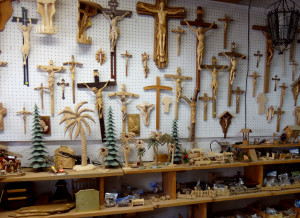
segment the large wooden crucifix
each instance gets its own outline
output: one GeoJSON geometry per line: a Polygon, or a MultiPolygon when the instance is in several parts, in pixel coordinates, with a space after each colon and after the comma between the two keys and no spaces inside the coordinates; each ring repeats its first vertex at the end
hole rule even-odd
{"type": "Polygon", "coordinates": [[[163,76],[166,78],[171,78],[175,83],[176,81],[176,91],[175,108],[175,119],[178,120],[178,109],[179,101],[181,97],[182,93],[182,88],[181,83],[185,80],[192,80],[192,77],[182,76],[180,75],[181,71],[180,67],[177,67],[177,73],[176,75],[166,74],[163,76]]]}
{"type": "Polygon", "coordinates": [[[126,88],[125,84],[122,84],[121,92],[110,93],[108,94],[110,98],[111,97],[116,96],[121,101],[122,109],[121,107],[122,115],[122,132],[126,132],[126,127],[127,109],[127,101],[132,98],[134,97],[137,98],[140,96],[137,94],[126,92],[126,88]]]}
{"type": "Polygon", "coordinates": [[[105,124],[103,116],[103,105],[102,92],[105,86],[116,86],[116,82],[114,81],[104,82],[100,82],[99,79],[99,74],[98,70],[94,70],[94,82],[92,83],[78,83],[77,86],[79,88],[88,88],[92,90],[96,96],[95,108],[97,109],[99,118],[100,130],[102,142],[105,142],[105,124]]]}
{"type": "Polygon", "coordinates": [[[42,82],[40,87],[33,88],[35,89],[33,90],[39,90],[40,92],[41,101],[41,105],[42,111],[44,108],[44,104],[43,95],[45,91],[43,90],[49,90],[49,88],[48,87],[44,87],[42,82]]]}
{"type": "Polygon", "coordinates": [[[277,115],[277,119],[276,132],[280,132],[280,123],[282,115],[286,112],[284,111],[282,111],[280,106],[277,110],[278,111],[274,111],[274,115],[275,113],[277,115]]]}
{"type": "Polygon", "coordinates": [[[227,37],[228,27],[228,23],[234,21],[233,19],[228,18],[227,14],[226,16],[225,14],[225,18],[219,18],[218,21],[220,21],[224,22],[224,44],[223,48],[226,49],[227,49],[227,37]]]}
{"type": "Polygon", "coordinates": [[[25,110],[25,106],[24,106],[22,111],[18,111],[15,113],[22,115],[23,116],[24,128],[24,134],[26,134],[26,117],[27,115],[31,115],[32,113],[33,112],[27,111],[25,110]]]}
{"type": "Polygon", "coordinates": [[[160,128],[160,92],[161,90],[165,90],[172,91],[172,88],[167,86],[161,86],[160,83],[160,77],[157,77],[156,80],[156,85],[149,86],[145,87],[144,88],[145,92],[147,90],[156,90],[156,130],[159,130],[160,128]]]}
{"type": "Polygon", "coordinates": [[[259,76],[255,70],[254,73],[251,75],[248,76],[253,78],[253,84],[252,93],[252,97],[255,97],[256,84],[257,78],[261,77],[260,74],[259,76]]]}
{"type": "Polygon", "coordinates": [[[216,102],[217,98],[218,84],[218,74],[224,69],[229,67],[226,65],[217,65],[217,60],[215,56],[213,57],[212,58],[212,64],[210,65],[203,65],[200,67],[205,67],[212,75],[212,81],[211,86],[212,90],[213,102],[213,110],[212,117],[215,118],[216,118],[216,102]]]}
{"type": "Polygon", "coordinates": [[[172,7],[168,6],[168,0],[155,0],[155,4],[151,4],[142,2],[137,2],[136,9],[138,14],[149,15],[155,17],[154,43],[154,50],[153,59],[159,69],[167,68],[166,67],[168,64],[168,18],[177,18],[183,19],[185,15],[185,7],[172,7]]]}
{"type": "Polygon", "coordinates": [[[239,88],[238,86],[236,90],[232,90],[232,93],[235,94],[236,94],[236,113],[239,113],[240,103],[240,95],[244,93],[245,91],[240,89],[240,86],[239,88]]]}
{"type": "Polygon", "coordinates": [[[27,86],[29,86],[29,78],[28,61],[28,57],[30,50],[30,31],[32,27],[32,24],[37,24],[38,20],[39,19],[34,19],[28,18],[28,11],[26,8],[22,7],[22,17],[13,17],[12,22],[17,22],[18,26],[20,29],[23,35],[23,45],[21,49],[21,51],[23,55],[23,66],[24,80],[23,84],[27,86]],[[23,25],[21,26],[20,27],[20,22],[23,25]],[[26,26],[29,24],[30,24],[30,26],[26,26]]]}
{"type": "Polygon", "coordinates": [[[253,25],[252,28],[254,30],[261,31],[262,33],[266,38],[266,49],[265,64],[264,83],[264,93],[268,93],[269,92],[270,74],[270,70],[271,62],[273,58],[274,54],[274,49],[272,40],[268,24],[267,26],[265,26],[253,25]]]}
{"type": "Polygon", "coordinates": [[[207,102],[214,99],[213,97],[209,97],[206,92],[205,94],[204,92],[204,96],[200,97],[199,96],[199,100],[202,100],[204,103],[204,121],[208,120],[207,119],[207,102]]]}
{"type": "Polygon", "coordinates": [[[230,72],[229,77],[228,95],[228,100],[227,105],[230,106],[231,106],[232,89],[236,74],[237,70],[238,61],[242,59],[245,59],[246,57],[245,55],[235,52],[235,48],[236,48],[234,41],[231,46],[231,52],[225,52],[219,53],[219,56],[223,56],[227,57],[230,61],[230,68],[228,68],[229,72],[230,72]]]}

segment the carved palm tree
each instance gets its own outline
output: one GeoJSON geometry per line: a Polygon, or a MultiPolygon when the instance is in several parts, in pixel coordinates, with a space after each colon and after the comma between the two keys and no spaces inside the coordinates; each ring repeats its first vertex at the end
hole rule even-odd
{"type": "Polygon", "coordinates": [[[131,132],[125,133],[127,132],[123,132],[122,134],[121,132],[120,140],[122,144],[122,151],[124,155],[125,161],[125,166],[128,167],[129,163],[128,156],[130,152],[130,147],[129,143],[135,140],[135,133],[131,132]]]}
{"type": "Polygon", "coordinates": [[[125,161],[125,166],[128,167],[129,165],[128,154],[130,153],[130,149],[131,149],[129,144],[127,145],[123,145],[122,147],[122,151],[124,155],[125,161]]]}
{"type": "Polygon", "coordinates": [[[99,153],[98,153],[100,157],[101,155],[102,165],[102,169],[105,170],[105,165],[104,156],[105,158],[108,154],[108,148],[107,147],[103,147],[99,149],[99,153]]]}
{"type": "Polygon", "coordinates": [[[140,166],[143,166],[142,159],[143,154],[144,156],[145,150],[144,145],[144,141],[142,140],[136,140],[135,144],[137,153],[139,157],[139,162],[140,166]]]}
{"type": "Polygon", "coordinates": [[[70,109],[66,108],[61,111],[58,115],[62,114],[66,114],[65,115],[61,120],[59,124],[62,124],[63,122],[67,122],[64,132],[65,135],[68,129],[70,129],[69,133],[71,141],[72,139],[73,131],[77,125],[74,139],[77,139],[80,133],[81,138],[82,150],[82,161],[81,165],[86,167],[87,163],[87,146],[86,135],[84,130],[84,126],[85,126],[89,136],[90,134],[90,127],[86,119],[88,119],[94,122],[95,124],[95,120],[88,114],[83,114],[86,112],[95,112],[91,109],[85,108],[78,110],[85,104],[89,102],[84,101],[86,102],[81,102],[76,105],[74,112],[70,109]]]}

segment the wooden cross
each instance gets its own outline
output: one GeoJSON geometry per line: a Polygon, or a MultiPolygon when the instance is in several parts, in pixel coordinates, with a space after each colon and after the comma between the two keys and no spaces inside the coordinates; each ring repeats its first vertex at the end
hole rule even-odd
{"type": "Polygon", "coordinates": [[[180,67],[177,67],[177,73],[176,75],[166,74],[163,76],[166,78],[171,78],[175,83],[176,81],[176,92],[175,109],[175,119],[178,120],[178,110],[179,100],[181,97],[182,92],[182,88],[181,85],[182,81],[187,80],[192,80],[192,77],[182,76],[180,75],[181,71],[180,67]]]}
{"type": "Polygon", "coordinates": [[[182,34],[186,31],[184,29],[183,31],[180,27],[179,25],[177,29],[172,29],[172,32],[177,34],[177,56],[181,55],[180,54],[180,49],[181,35],[182,34]]]}
{"type": "Polygon", "coordinates": [[[268,93],[269,91],[270,72],[270,68],[271,62],[273,58],[274,54],[274,49],[271,36],[271,35],[268,24],[267,26],[265,26],[253,25],[252,28],[254,30],[260,31],[266,38],[266,49],[265,64],[264,83],[264,93],[268,93]]]}
{"type": "Polygon", "coordinates": [[[172,91],[172,88],[167,86],[161,86],[160,83],[160,77],[157,77],[156,80],[156,85],[149,86],[145,87],[144,88],[145,92],[147,90],[156,90],[156,130],[159,130],[160,128],[160,97],[160,92],[161,90],[165,90],[172,91]]]}
{"type": "Polygon", "coordinates": [[[276,132],[279,132],[280,130],[280,125],[281,117],[285,112],[286,111],[282,111],[280,106],[277,110],[278,111],[274,111],[274,114],[278,115],[277,116],[277,123],[276,132]]]}
{"type": "Polygon", "coordinates": [[[213,114],[213,118],[216,118],[216,103],[217,99],[218,81],[218,74],[224,69],[229,67],[226,65],[217,65],[217,60],[215,56],[213,56],[212,59],[212,64],[210,65],[201,65],[202,69],[204,66],[212,75],[212,81],[211,85],[213,96],[213,114]]]}
{"type": "Polygon", "coordinates": [[[122,106],[121,110],[122,114],[122,132],[126,132],[126,126],[127,108],[127,101],[133,97],[137,98],[140,96],[137,94],[126,92],[126,88],[125,84],[122,84],[121,92],[109,93],[108,96],[111,97],[116,96],[121,102],[122,106]]]}
{"type": "Polygon", "coordinates": [[[300,92],[300,77],[299,75],[298,79],[291,84],[292,90],[294,101],[294,106],[298,105],[297,104],[297,100],[300,92]]]}
{"type": "Polygon", "coordinates": [[[25,106],[24,106],[22,111],[18,111],[15,113],[23,115],[24,129],[24,134],[26,134],[26,117],[27,115],[31,115],[33,113],[29,111],[27,111],[25,110],[25,106]]]}
{"type": "Polygon", "coordinates": [[[261,53],[258,49],[257,53],[254,54],[255,57],[257,57],[257,63],[256,68],[259,68],[260,58],[264,55],[262,54],[261,53]]]}
{"type": "Polygon", "coordinates": [[[229,127],[231,123],[232,118],[235,118],[230,112],[226,111],[222,113],[219,117],[220,121],[219,121],[222,128],[224,135],[225,140],[227,138],[227,134],[229,127]]]}
{"type": "Polygon", "coordinates": [[[213,97],[209,97],[206,92],[205,94],[204,92],[204,96],[200,97],[199,96],[199,100],[202,100],[204,103],[204,121],[208,120],[207,119],[207,102],[214,99],[213,97]]]}
{"type": "Polygon", "coordinates": [[[294,81],[295,74],[296,70],[296,67],[299,65],[294,61],[291,63],[289,64],[293,66],[292,71],[292,81],[294,81]]]}
{"type": "Polygon", "coordinates": [[[128,74],[127,68],[128,70],[128,58],[131,58],[132,56],[133,55],[129,54],[127,50],[126,50],[125,54],[122,54],[120,55],[125,57],[125,62],[126,74],[126,78],[128,74]]]}
{"type": "Polygon", "coordinates": [[[277,85],[279,80],[280,82],[280,79],[276,74],[274,78],[271,79],[276,82],[275,83],[274,91],[277,91],[277,85]]]}
{"type": "MultiPolygon", "coordinates": [[[[34,19],[28,18],[28,9],[21,7],[22,11],[22,17],[13,17],[12,22],[18,22],[18,18],[19,20],[19,22],[23,25],[27,27],[27,26],[30,22],[30,19],[32,24],[37,24],[38,20],[39,19],[34,19]]],[[[27,86],[29,86],[29,77],[28,60],[28,56],[26,60],[23,61],[27,64],[23,64],[24,82],[23,84],[27,86]]],[[[23,44],[24,42],[24,36],[23,38],[23,44]]]]}
{"type": "Polygon", "coordinates": [[[40,87],[33,88],[35,89],[33,90],[40,90],[41,104],[42,111],[44,109],[43,96],[44,90],[49,90],[49,88],[47,87],[43,87],[43,83],[42,82],[40,87]]]}
{"type": "Polygon", "coordinates": [[[283,101],[285,93],[285,89],[289,88],[286,86],[285,85],[284,81],[281,86],[279,86],[282,90],[281,91],[280,106],[281,108],[283,105],[283,101]]]}
{"type": "Polygon", "coordinates": [[[236,87],[238,88],[236,90],[232,90],[232,93],[235,94],[236,94],[236,113],[239,113],[240,97],[240,95],[244,93],[246,91],[241,90],[240,87],[236,87]]]}
{"type": "Polygon", "coordinates": [[[250,75],[248,76],[253,78],[253,86],[252,93],[252,97],[255,97],[256,83],[257,78],[261,77],[262,76],[258,75],[256,71],[254,71],[253,75],[250,75]]]}
{"type": "Polygon", "coordinates": [[[159,69],[165,69],[168,63],[168,19],[170,18],[183,19],[185,15],[185,7],[172,7],[168,6],[168,0],[155,0],[155,4],[151,4],[142,2],[137,2],[136,9],[138,14],[149,15],[155,17],[154,43],[154,50],[153,59],[159,69]]]}
{"type": "Polygon", "coordinates": [[[226,16],[225,14],[225,18],[219,18],[218,21],[223,21],[224,23],[224,49],[227,49],[227,35],[228,23],[234,21],[233,19],[228,18],[227,14],[226,16]]]}
{"type": "Polygon", "coordinates": [[[72,55],[72,60],[70,62],[66,62],[62,64],[64,65],[68,65],[69,67],[70,73],[71,71],[72,87],[72,93],[73,105],[75,102],[75,81],[76,79],[75,74],[75,70],[78,65],[80,67],[84,64],[77,62],[75,62],[74,57],[74,55],[72,55]]]}
{"type": "MultiPolygon", "coordinates": [[[[101,89],[105,86],[107,82],[100,82],[99,79],[99,74],[98,70],[94,70],[94,82],[92,83],[77,83],[77,88],[84,88],[86,89],[88,85],[88,87],[98,89],[94,91],[96,91],[101,89]]],[[[99,121],[100,127],[101,138],[102,142],[105,142],[105,124],[103,116],[101,117],[98,110],[99,121]]],[[[110,82],[106,85],[109,86],[115,86],[117,85],[115,81],[108,81],[110,82]]],[[[97,93],[96,95],[96,101],[95,105],[98,105],[97,98],[97,93]]],[[[102,97],[102,95],[98,97],[102,97]]]]}
{"type": "Polygon", "coordinates": [[[5,114],[6,116],[7,110],[7,109],[3,107],[2,103],[0,103],[0,131],[4,130],[4,125],[3,118],[5,114]]]}
{"type": "Polygon", "coordinates": [[[65,81],[66,80],[62,79],[60,84],[60,82],[57,83],[57,85],[62,87],[62,98],[64,101],[65,97],[65,91],[64,93],[65,87],[69,87],[69,83],[65,83],[65,81]]]}

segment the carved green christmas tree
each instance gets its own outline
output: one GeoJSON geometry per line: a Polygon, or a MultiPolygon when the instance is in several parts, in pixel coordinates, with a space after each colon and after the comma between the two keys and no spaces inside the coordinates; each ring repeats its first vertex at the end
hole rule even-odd
{"type": "Polygon", "coordinates": [[[181,145],[179,143],[178,129],[178,125],[177,122],[179,122],[175,119],[174,121],[173,119],[172,130],[172,136],[176,145],[175,153],[174,154],[174,163],[178,164],[179,162],[180,164],[182,156],[181,151],[181,145]]]}
{"type": "Polygon", "coordinates": [[[106,130],[105,134],[106,136],[105,140],[106,140],[105,144],[107,145],[108,149],[108,154],[106,158],[105,159],[105,163],[106,167],[111,168],[115,168],[119,166],[119,163],[118,148],[116,144],[115,131],[115,127],[113,119],[113,114],[112,109],[113,108],[109,107],[108,114],[108,118],[106,130]]]}
{"type": "Polygon", "coordinates": [[[46,149],[44,140],[43,136],[42,125],[41,127],[40,122],[39,111],[37,106],[36,104],[34,108],[34,112],[33,116],[34,116],[33,122],[32,137],[33,135],[32,141],[32,145],[34,145],[30,148],[32,149],[30,161],[31,162],[31,166],[36,169],[41,169],[45,167],[47,167],[46,158],[47,152],[45,151],[46,149]]]}

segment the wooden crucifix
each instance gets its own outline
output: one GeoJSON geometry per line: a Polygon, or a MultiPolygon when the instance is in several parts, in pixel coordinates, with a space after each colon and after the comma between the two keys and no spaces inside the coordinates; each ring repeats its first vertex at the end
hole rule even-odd
{"type": "Polygon", "coordinates": [[[60,83],[59,81],[57,84],[57,85],[62,87],[62,98],[64,101],[65,97],[65,87],[69,87],[69,83],[65,83],[65,81],[63,78],[60,83]]]}
{"type": "Polygon", "coordinates": [[[32,26],[32,24],[37,24],[38,20],[39,19],[34,19],[28,18],[28,9],[22,7],[22,17],[13,17],[12,22],[17,22],[18,26],[21,31],[23,35],[23,47],[22,45],[21,51],[23,55],[23,66],[24,80],[23,84],[27,86],[29,86],[29,76],[28,61],[28,57],[30,50],[30,33],[32,26]],[[31,24],[28,26],[26,25],[31,24]],[[22,26],[20,24],[21,22],[22,26]]]}
{"type": "Polygon", "coordinates": [[[246,56],[242,54],[235,52],[236,44],[233,42],[231,46],[231,52],[225,52],[219,53],[219,56],[223,56],[227,57],[230,61],[230,68],[228,68],[229,72],[230,72],[229,77],[228,95],[228,99],[227,106],[231,106],[232,89],[236,74],[237,70],[238,61],[246,58],[246,56]]]}
{"type": "Polygon", "coordinates": [[[259,68],[260,58],[264,55],[262,54],[261,53],[258,49],[257,53],[254,54],[255,57],[257,57],[257,61],[256,68],[259,68]]]}
{"type": "Polygon", "coordinates": [[[299,65],[294,61],[289,64],[293,66],[292,71],[292,80],[293,82],[295,77],[296,67],[299,65]]]}
{"type": "Polygon", "coordinates": [[[110,24],[110,37],[109,35],[110,40],[111,50],[111,79],[113,79],[116,81],[117,70],[116,69],[116,44],[120,33],[119,29],[117,25],[118,21],[126,17],[127,18],[131,18],[132,12],[132,11],[117,10],[118,5],[118,1],[116,0],[109,0],[107,4],[111,7],[109,9],[107,8],[103,8],[102,11],[103,15],[109,20],[110,24]]]}
{"type": "Polygon", "coordinates": [[[270,31],[268,25],[266,26],[253,25],[252,28],[254,30],[261,31],[264,36],[265,36],[266,40],[266,49],[265,64],[264,83],[264,93],[268,93],[269,92],[270,74],[270,70],[271,62],[273,58],[274,54],[274,49],[270,31]]]}
{"type": "Polygon", "coordinates": [[[235,94],[236,94],[236,113],[239,113],[240,97],[240,95],[244,93],[245,91],[240,89],[240,87],[236,87],[238,88],[236,90],[232,90],[232,93],[235,94]]]}
{"type": "Polygon", "coordinates": [[[41,101],[41,105],[42,111],[44,108],[43,94],[45,91],[43,90],[49,90],[49,88],[48,87],[44,87],[42,82],[40,87],[33,88],[35,89],[33,90],[39,90],[40,92],[41,101]]]}
{"type": "Polygon", "coordinates": [[[220,121],[219,121],[222,128],[224,135],[225,140],[227,138],[227,134],[229,127],[231,123],[232,118],[235,118],[230,112],[226,111],[222,113],[219,117],[220,121]]]}
{"type": "Polygon", "coordinates": [[[70,73],[71,71],[72,87],[72,93],[73,105],[75,102],[75,82],[76,80],[75,71],[78,65],[80,67],[84,64],[77,62],[75,62],[74,57],[74,55],[72,55],[72,60],[68,62],[63,63],[63,65],[68,65],[69,67],[70,73]]]}
{"type": "Polygon", "coordinates": [[[204,92],[204,96],[200,97],[199,96],[199,100],[202,100],[204,103],[204,121],[208,120],[207,119],[207,102],[214,99],[213,97],[209,97],[206,92],[205,94],[204,92]]]}
{"type": "Polygon", "coordinates": [[[284,106],[283,105],[283,102],[285,94],[285,89],[289,88],[285,85],[284,81],[281,86],[279,86],[281,89],[281,94],[280,103],[280,107],[284,106]]]}
{"type": "Polygon", "coordinates": [[[183,19],[185,15],[185,7],[172,7],[168,6],[168,0],[155,0],[155,4],[151,4],[142,2],[137,2],[136,9],[138,14],[149,15],[155,17],[154,43],[154,50],[153,59],[159,69],[165,69],[168,63],[168,19],[170,18],[183,19]]]}
{"type": "Polygon", "coordinates": [[[228,27],[228,23],[234,21],[233,19],[228,18],[227,14],[226,16],[225,14],[225,18],[219,18],[218,21],[220,21],[224,22],[224,47],[222,48],[227,49],[227,35],[228,27]]]}
{"type": "Polygon", "coordinates": [[[2,103],[0,103],[0,131],[4,130],[4,125],[3,118],[6,114],[7,113],[7,109],[3,107],[2,103]]]}
{"type": "Polygon", "coordinates": [[[181,97],[182,93],[182,88],[181,83],[185,80],[192,80],[192,77],[182,76],[180,75],[181,71],[180,67],[177,67],[177,73],[176,75],[166,74],[163,76],[166,78],[171,78],[176,84],[176,91],[175,108],[175,119],[178,120],[178,109],[179,101],[181,97]]]}
{"type": "Polygon", "coordinates": [[[261,77],[260,74],[259,76],[255,70],[254,73],[251,75],[248,76],[253,78],[253,86],[252,93],[252,97],[255,97],[256,84],[257,78],[261,77]]]}
{"type": "Polygon", "coordinates": [[[276,74],[274,78],[271,79],[276,82],[275,83],[274,91],[277,91],[277,85],[279,80],[280,82],[280,79],[276,74]]]}
{"type": "Polygon", "coordinates": [[[127,78],[128,72],[128,58],[131,58],[132,57],[131,53],[130,55],[126,49],[126,52],[123,54],[120,55],[125,57],[125,62],[126,76],[127,78]]]}
{"type": "Polygon", "coordinates": [[[280,106],[277,110],[278,111],[273,111],[275,112],[273,113],[277,115],[277,121],[276,132],[280,132],[280,123],[282,115],[286,112],[284,111],[282,111],[280,106]]]}
{"type": "Polygon", "coordinates": [[[20,114],[23,116],[24,128],[24,134],[26,134],[26,117],[27,115],[31,115],[33,113],[29,111],[27,111],[25,110],[25,106],[24,106],[22,111],[18,111],[15,113],[20,114]]]}
{"type": "Polygon", "coordinates": [[[116,82],[114,81],[104,82],[100,82],[99,79],[99,74],[98,70],[94,70],[94,82],[90,83],[77,83],[77,87],[81,89],[82,88],[87,88],[91,89],[96,96],[95,108],[96,108],[98,112],[100,128],[101,138],[102,142],[105,142],[105,124],[103,114],[103,105],[102,92],[104,88],[102,87],[111,86],[116,86],[116,82]]]}
{"type": "Polygon", "coordinates": [[[183,31],[179,25],[177,29],[172,29],[172,32],[177,34],[177,56],[181,55],[180,54],[180,49],[181,35],[182,34],[186,31],[184,29],[183,31]]]}
{"type": "Polygon", "coordinates": [[[294,106],[298,105],[297,104],[297,100],[300,92],[300,77],[299,75],[298,79],[291,84],[292,90],[294,101],[294,106]]]}
{"type": "Polygon", "coordinates": [[[54,91],[55,73],[61,73],[61,71],[65,70],[65,67],[61,67],[55,66],[53,64],[53,60],[50,60],[49,65],[50,66],[44,66],[38,65],[37,68],[42,70],[43,71],[47,72],[48,74],[49,79],[48,80],[48,84],[50,92],[51,98],[51,111],[52,117],[54,114],[54,91]]]}
{"type": "Polygon", "coordinates": [[[122,132],[126,132],[126,127],[127,109],[127,101],[132,98],[134,97],[137,98],[140,96],[137,94],[126,92],[126,88],[125,84],[122,84],[121,92],[110,93],[108,94],[110,98],[111,97],[116,96],[121,101],[122,109],[121,107],[122,117],[122,132]]]}
{"type": "Polygon", "coordinates": [[[225,65],[217,65],[217,60],[215,56],[213,56],[212,59],[212,64],[210,65],[203,65],[200,67],[204,67],[211,73],[212,77],[212,81],[211,86],[212,90],[213,102],[213,118],[216,118],[216,103],[217,99],[218,83],[218,74],[223,70],[229,66],[225,65]]]}
{"type": "Polygon", "coordinates": [[[165,90],[172,91],[172,88],[167,86],[161,86],[160,83],[160,77],[157,77],[156,80],[156,85],[149,86],[145,87],[144,88],[145,92],[147,90],[156,90],[156,130],[159,130],[160,128],[160,92],[161,90],[165,90]]]}

